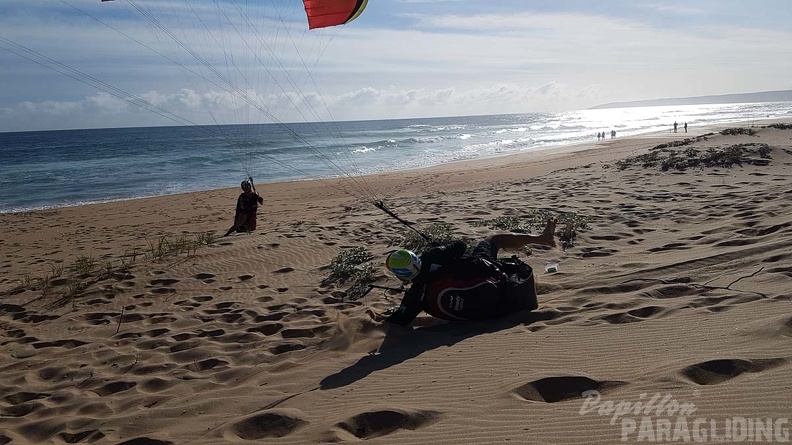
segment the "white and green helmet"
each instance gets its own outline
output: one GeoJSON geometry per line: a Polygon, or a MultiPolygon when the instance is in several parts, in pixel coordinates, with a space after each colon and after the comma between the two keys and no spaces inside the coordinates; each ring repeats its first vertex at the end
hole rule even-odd
{"type": "Polygon", "coordinates": [[[421,261],[417,255],[413,252],[405,249],[400,249],[389,254],[386,260],[386,267],[398,278],[403,281],[410,281],[416,277],[420,272],[421,268],[421,261]]]}

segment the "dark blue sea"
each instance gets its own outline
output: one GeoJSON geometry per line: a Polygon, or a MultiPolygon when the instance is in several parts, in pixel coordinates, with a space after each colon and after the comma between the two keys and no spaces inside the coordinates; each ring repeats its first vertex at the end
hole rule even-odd
{"type": "Polygon", "coordinates": [[[596,141],[596,132],[615,130],[620,137],[655,131],[668,131],[674,120],[695,127],[732,122],[792,116],[792,103],[771,103],[632,108],[575,111],[569,112],[323,123],[162,127],[0,133],[0,213],[5,213],[232,187],[248,176],[261,183],[364,175],[374,173],[418,168],[462,160],[491,157],[530,150],[545,150],[568,144],[596,141]]]}

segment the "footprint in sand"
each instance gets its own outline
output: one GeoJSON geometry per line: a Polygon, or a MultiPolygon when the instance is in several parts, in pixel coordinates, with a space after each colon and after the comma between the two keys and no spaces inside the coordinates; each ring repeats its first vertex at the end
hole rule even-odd
{"type": "Polygon", "coordinates": [[[588,237],[592,240],[599,241],[616,241],[634,236],[634,235],[627,233],[621,233],[616,235],[592,235],[588,237]]]}
{"type": "Polygon", "coordinates": [[[232,302],[227,302],[223,303],[216,303],[214,309],[205,309],[201,311],[205,314],[214,315],[222,314],[226,314],[230,312],[238,311],[238,309],[234,309],[233,305],[234,306],[239,304],[232,302]]]}
{"type": "Polygon", "coordinates": [[[52,395],[44,393],[18,392],[4,397],[3,400],[13,405],[18,405],[35,400],[44,399],[49,397],[52,395]]]}
{"type": "Polygon", "coordinates": [[[643,291],[638,294],[639,298],[662,299],[678,298],[693,295],[697,295],[701,293],[701,291],[695,287],[684,284],[676,284],[672,285],[669,285],[643,291]]]}
{"type": "Polygon", "coordinates": [[[173,303],[175,304],[173,305],[185,307],[185,310],[191,310],[193,309],[201,306],[201,304],[192,301],[186,300],[180,300],[173,303]]]}
{"type": "Polygon", "coordinates": [[[673,312],[664,307],[658,306],[648,306],[629,310],[630,311],[616,313],[593,317],[591,321],[602,320],[612,324],[620,324],[644,321],[648,319],[667,315],[673,312]]]}
{"type": "Polygon", "coordinates": [[[436,411],[420,410],[384,409],[365,412],[354,416],[335,425],[338,428],[351,434],[359,439],[369,439],[386,435],[402,429],[417,430],[435,423],[441,419],[441,413],[436,411]]]}
{"type": "Polygon", "coordinates": [[[297,342],[295,343],[283,343],[273,347],[269,351],[274,355],[278,355],[289,352],[304,349],[308,346],[301,343],[297,342]]]}
{"type": "Polygon", "coordinates": [[[792,317],[790,317],[785,320],[781,325],[781,326],[778,331],[784,336],[788,337],[792,337],[792,317]]]}
{"type": "Polygon", "coordinates": [[[167,328],[157,328],[159,329],[154,329],[147,331],[142,334],[143,335],[147,337],[152,338],[158,337],[167,333],[171,330],[167,328]]]}
{"type": "Polygon", "coordinates": [[[231,324],[234,323],[238,323],[242,321],[245,317],[244,314],[238,313],[232,313],[230,314],[224,314],[219,317],[221,321],[231,324]]]}
{"type": "Polygon", "coordinates": [[[586,247],[582,249],[580,256],[584,258],[601,257],[605,257],[610,256],[618,252],[618,250],[610,249],[595,247],[586,247]]]}
{"type": "Polygon", "coordinates": [[[747,303],[763,299],[760,295],[745,294],[743,295],[731,295],[707,297],[700,297],[695,299],[689,303],[689,307],[697,308],[702,307],[711,312],[723,312],[729,310],[734,309],[737,304],[747,303]],[[723,306],[719,304],[724,303],[723,306]]]}
{"type": "Polygon", "coordinates": [[[147,437],[138,437],[116,444],[119,445],[174,445],[174,443],[170,441],[155,439],[147,437]]]}
{"type": "MultiPolygon", "coordinates": [[[[244,440],[257,440],[269,437],[283,437],[292,433],[310,423],[302,418],[302,414],[297,410],[283,410],[281,411],[272,411],[260,413],[236,421],[229,426],[227,434],[232,435],[244,440]]],[[[233,436],[227,439],[233,440],[233,436]]]]}
{"type": "Polygon", "coordinates": [[[749,372],[754,373],[777,367],[787,363],[787,360],[780,358],[775,358],[771,359],[754,359],[750,360],[736,359],[720,359],[708,361],[689,366],[679,372],[686,378],[699,385],[712,385],[722,383],[732,379],[744,373],[749,372]]]}
{"type": "Polygon", "coordinates": [[[686,250],[691,248],[690,244],[684,243],[670,243],[660,247],[647,249],[647,251],[652,253],[668,251],[677,250],[686,250]]]}
{"type": "Polygon", "coordinates": [[[213,368],[225,366],[229,364],[229,362],[213,358],[209,358],[195,363],[190,364],[185,367],[192,372],[200,372],[213,369],[213,368]]]}
{"type": "Polygon", "coordinates": [[[214,274],[206,273],[201,273],[194,275],[193,278],[200,280],[207,284],[209,284],[215,282],[215,276],[214,274]]]}
{"type": "Polygon", "coordinates": [[[159,285],[168,286],[179,282],[179,280],[177,279],[155,279],[150,281],[150,286],[161,286],[159,285]]]}
{"type": "Polygon", "coordinates": [[[57,435],[59,437],[66,443],[92,443],[97,442],[106,436],[98,430],[87,430],[82,432],[72,433],[62,432],[57,435]]]}
{"type": "Polygon", "coordinates": [[[188,341],[185,339],[178,340],[176,344],[169,347],[169,351],[172,353],[176,353],[190,350],[204,345],[204,342],[198,340],[188,341]]]}
{"type": "Polygon", "coordinates": [[[225,334],[226,332],[225,330],[221,329],[215,329],[211,330],[198,330],[197,332],[197,336],[200,337],[207,337],[214,338],[219,337],[225,334]]]}
{"type": "Polygon", "coordinates": [[[792,267],[774,267],[776,268],[771,268],[767,270],[767,273],[775,273],[787,276],[788,277],[792,278],[792,267]]]}
{"type": "Polygon", "coordinates": [[[176,293],[176,289],[175,288],[165,287],[161,287],[159,288],[155,288],[150,291],[150,293],[160,295],[175,293],[176,293]]]}
{"type": "Polygon", "coordinates": [[[142,382],[140,386],[141,390],[148,393],[155,393],[159,392],[164,391],[177,384],[177,381],[174,379],[164,379],[157,377],[153,377],[142,382]]]}
{"type": "MultiPolygon", "coordinates": [[[[150,318],[145,322],[148,324],[169,324],[174,322],[178,320],[177,318],[170,315],[166,313],[158,313],[156,314],[151,314],[150,318]]],[[[124,319],[126,322],[126,314],[124,319]]]]}
{"type": "Polygon", "coordinates": [[[101,397],[120,392],[126,391],[133,388],[137,385],[136,382],[128,382],[121,381],[117,382],[113,382],[92,391],[101,397]]]}
{"type": "Polygon", "coordinates": [[[88,313],[80,317],[84,320],[89,324],[94,325],[100,325],[109,324],[112,318],[118,316],[118,313],[88,313]]]}
{"type": "Polygon", "coordinates": [[[257,332],[262,334],[266,336],[275,334],[283,329],[284,325],[281,323],[264,323],[258,326],[246,329],[246,332],[257,332]]]}
{"type": "MultiPolygon", "coordinates": [[[[14,320],[24,323],[31,324],[35,324],[40,323],[44,321],[53,320],[60,318],[60,316],[35,314],[35,312],[29,312],[24,310],[19,312],[12,312],[12,316],[14,320]]],[[[3,305],[6,306],[16,306],[14,305],[3,305]]]]}
{"type": "Polygon", "coordinates": [[[36,349],[46,348],[53,347],[61,347],[67,349],[72,349],[86,344],[88,343],[77,340],[56,340],[58,341],[33,343],[32,346],[36,349]]]}
{"type": "Polygon", "coordinates": [[[550,377],[530,382],[511,391],[521,398],[530,401],[550,403],[554,403],[571,399],[579,399],[586,391],[596,391],[603,393],[627,384],[627,382],[617,381],[601,381],[595,380],[582,376],[564,376],[560,377],[550,377]]]}
{"type": "Polygon", "coordinates": [[[38,341],[36,338],[31,341],[25,341],[24,339],[28,338],[26,332],[22,329],[9,329],[6,333],[6,338],[17,339],[17,341],[3,341],[0,345],[4,345],[10,343],[30,343],[34,341],[38,341]]]}

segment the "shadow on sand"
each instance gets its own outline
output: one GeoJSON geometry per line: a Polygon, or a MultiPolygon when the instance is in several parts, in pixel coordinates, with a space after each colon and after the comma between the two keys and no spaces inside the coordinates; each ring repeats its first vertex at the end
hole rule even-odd
{"type": "Polygon", "coordinates": [[[374,372],[400,363],[433,349],[443,346],[450,346],[464,340],[478,335],[492,333],[520,325],[527,326],[536,322],[549,320],[557,317],[557,311],[534,311],[515,313],[499,319],[491,320],[436,324],[420,327],[412,327],[390,326],[378,352],[364,357],[352,365],[324,378],[320,383],[320,389],[325,390],[346,386],[364,378],[374,372]]]}

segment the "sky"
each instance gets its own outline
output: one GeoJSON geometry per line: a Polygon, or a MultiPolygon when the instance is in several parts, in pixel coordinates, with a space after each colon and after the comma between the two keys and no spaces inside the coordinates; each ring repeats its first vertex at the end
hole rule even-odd
{"type": "Polygon", "coordinates": [[[688,1],[590,0],[370,0],[360,17],[346,25],[308,31],[301,0],[289,0],[0,0],[0,131],[207,124],[382,119],[578,110],[609,102],[792,89],[792,2],[785,0],[692,0],[688,1]]]}

